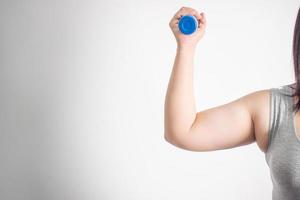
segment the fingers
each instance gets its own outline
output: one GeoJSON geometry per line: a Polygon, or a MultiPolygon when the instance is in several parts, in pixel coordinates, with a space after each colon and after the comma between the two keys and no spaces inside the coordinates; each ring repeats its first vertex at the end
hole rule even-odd
{"type": "Polygon", "coordinates": [[[204,25],[206,24],[206,20],[203,11],[200,15],[195,9],[188,7],[181,7],[174,15],[170,21],[169,24],[170,27],[173,27],[178,26],[178,23],[181,17],[188,14],[191,15],[195,16],[199,23],[198,22],[198,27],[200,27],[202,23],[202,25],[204,25]]]}
{"type": "Polygon", "coordinates": [[[194,15],[196,18],[198,22],[198,29],[200,26],[200,24],[203,17],[200,13],[199,15],[199,12],[196,11],[196,13],[194,15]]]}
{"type": "Polygon", "coordinates": [[[202,25],[206,26],[207,22],[206,23],[206,18],[205,13],[202,12],[200,15],[203,17],[200,19],[201,26],[202,25]]]}
{"type": "Polygon", "coordinates": [[[200,14],[198,13],[200,12],[196,12],[194,15],[199,22],[202,18],[202,15],[200,14]]]}
{"type": "Polygon", "coordinates": [[[193,15],[195,16],[198,21],[198,28],[201,26],[205,26],[206,24],[206,17],[203,11],[200,15],[195,9],[192,13],[195,13],[193,15]]]}
{"type": "Polygon", "coordinates": [[[171,26],[169,27],[173,27],[179,24],[178,23],[178,22],[180,18],[184,15],[185,15],[186,12],[185,7],[181,7],[174,15],[171,20],[169,24],[171,26]]]}

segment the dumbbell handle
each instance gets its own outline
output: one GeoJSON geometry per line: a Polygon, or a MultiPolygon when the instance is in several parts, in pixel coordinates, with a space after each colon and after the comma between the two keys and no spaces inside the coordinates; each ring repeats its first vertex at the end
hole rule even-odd
{"type": "Polygon", "coordinates": [[[195,16],[191,15],[185,15],[181,17],[178,23],[179,30],[184,34],[187,35],[191,34],[197,30],[198,26],[198,21],[195,16]]]}

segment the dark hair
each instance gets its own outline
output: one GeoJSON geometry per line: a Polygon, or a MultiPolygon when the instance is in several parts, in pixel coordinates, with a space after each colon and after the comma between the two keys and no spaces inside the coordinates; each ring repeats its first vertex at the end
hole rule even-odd
{"type": "Polygon", "coordinates": [[[294,68],[294,72],[296,83],[295,91],[292,95],[292,97],[297,96],[298,96],[298,101],[293,106],[293,111],[297,111],[296,112],[300,109],[300,8],[299,8],[296,21],[294,30],[293,43],[293,54],[294,68]]]}

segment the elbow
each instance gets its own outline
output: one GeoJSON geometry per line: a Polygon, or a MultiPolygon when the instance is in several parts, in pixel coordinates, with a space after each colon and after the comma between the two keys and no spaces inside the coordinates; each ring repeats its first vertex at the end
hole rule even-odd
{"type": "Polygon", "coordinates": [[[166,141],[171,144],[175,146],[180,148],[184,148],[183,141],[183,137],[181,134],[180,136],[177,134],[178,135],[174,134],[165,132],[164,137],[165,141],[166,141]]]}
{"type": "Polygon", "coordinates": [[[173,145],[175,145],[175,138],[176,138],[174,134],[169,132],[165,132],[164,135],[164,137],[165,141],[173,145]]]}
{"type": "Polygon", "coordinates": [[[168,142],[169,143],[171,143],[171,137],[169,133],[165,132],[164,135],[164,140],[168,142]]]}

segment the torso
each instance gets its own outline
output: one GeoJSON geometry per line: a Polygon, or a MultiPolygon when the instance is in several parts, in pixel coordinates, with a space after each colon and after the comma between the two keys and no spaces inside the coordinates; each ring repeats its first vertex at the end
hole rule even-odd
{"type": "MultiPolygon", "coordinates": [[[[293,120],[294,120],[294,122],[295,134],[298,140],[300,141],[300,111],[296,113],[293,120]]],[[[298,100],[298,99],[296,96],[293,100],[294,104],[296,104],[298,100]]]]}
{"type": "Polygon", "coordinates": [[[257,106],[253,106],[256,109],[254,122],[255,128],[256,141],[259,146],[265,153],[265,158],[270,170],[270,176],[273,184],[272,195],[272,200],[277,200],[281,199],[290,200],[300,199],[300,170],[299,172],[300,164],[300,130],[300,119],[299,112],[295,113],[292,108],[293,104],[297,102],[297,98],[289,96],[295,91],[290,85],[286,85],[266,91],[259,92],[262,97],[257,106]],[[263,99],[269,91],[273,98],[269,98],[271,95],[263,100],[263,99]]]}
{"type": "MultiPolygon", "coordinates": [[[[256,143],[261,151],[265,153],[267,153],[266,152],[268,148],[269,125],[270,99],[270,93],[269,89],[265,89],[267,90],[263,90],[259,91],[256,98],[256,102],[252,109],[253,115],[254,115],[253,120],[255,132],[255,135],[256,143]]],[[[295,128],[297,133],[296,134],[300,141],[300,114],[298,111],[295,117],[295,128]]],[[[297,97],[293,97],[293,102],[296,103],[297,99],[297,97]]],[[[293,87],[295,87],[295,84],[289,84],[293,87]]]]}

